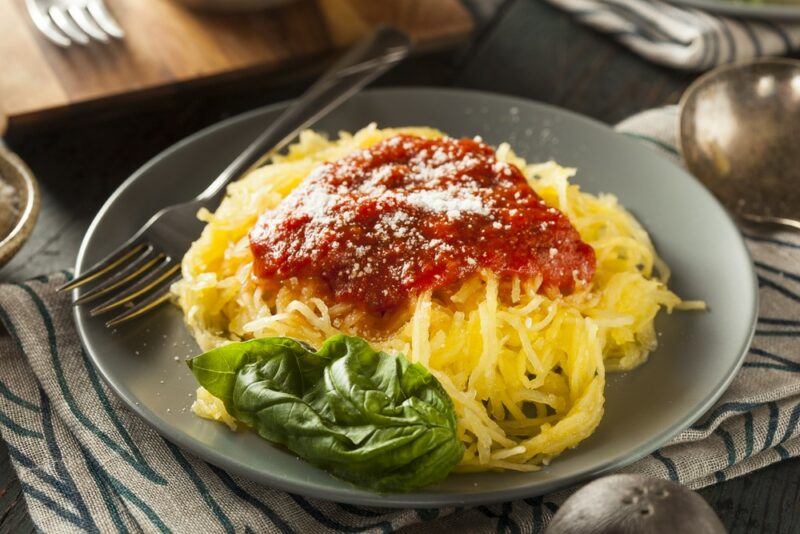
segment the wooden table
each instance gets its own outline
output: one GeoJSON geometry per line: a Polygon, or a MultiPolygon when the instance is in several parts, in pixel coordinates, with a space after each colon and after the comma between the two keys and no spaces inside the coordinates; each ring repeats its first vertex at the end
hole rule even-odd
{"type": "Polygon", "coordinates": [[[473,27],[472,17],[458,0],[294,0],[272,9],[248,13],[223,13],[193,9],[172,0],[113,0],[108,3],[126,33],[124,40],[111,40],[107,45],[75,46],[64,49],[52,45],[33,24],[22,0],[0,0],[0,57],[14,58],[13,67],[5,70],[0,78],[0,131],[5,120],[10,128],[88,114],[110,106],[131,108],[159,93],[167,93],[179,86],[215,86],[222,80],[248,80],[255,77],[283,78],[288,73],[319,62],[319,58],[345,47],[369,33],[378,24],[391,25],[407,32],[418,49],[429,50],[462,41],[473,27]]]}
{"type": "MultiPolygon", "coordinates": [[[[382,79],[381,85],[437,85],[466,87],[512,94],[563,106],[611,123],[642,109],[676,102],[680,93],[693,76],[649,65],[604,37],[573,23],[568,17],[536,0],[495,0],[502,5],[494,17],[489,17],[473,41],[455,52],[413,59],[382,79]]],[[[79,243],[96,210],[122,180],[149,158],[186,135],[234,113],[298,94],[306,84],[299,82],[274,89],[264,80],[250,80],[247,87],[234,84],[214,89],[169,96],[138,107],[135,113],[93,123],[64,125],[22,134],[11,133],[8,142],[31,166],[40,180],[44,195],[42,214],[34,236],[16,259],[0,272],[0,279],[21,280],[38,274],[72,267],[79,243]]],[[[730,532],[800,532],[800,460],[790,460],[699,491],[717,511],[730,532]]],[[[5,450],[0,448],[0,532],[29,532],[33,529],[5,450]]],[[[485,1],[468,3],[478,14],[484,13],[485,1]]]]}

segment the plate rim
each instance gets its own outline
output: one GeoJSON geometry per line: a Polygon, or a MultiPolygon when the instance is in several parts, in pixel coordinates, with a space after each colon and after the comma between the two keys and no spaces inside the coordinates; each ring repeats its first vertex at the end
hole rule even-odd
{"type": "Polygon", "coordinates": [[[720,0],[665,0],[669,3],[680,6],[706,10],[714,13],[737,17],[748,17],[774,20],[778,19],[791,20],[796,20],[800,19],[800,5],[794,6],[790,5],[770,4],[747,4],[739,2],[728,2],[720,0]]]}
{"type": "MultiPolygon", "coordinates": [[[[566,488],[636,462],[661,447],[704,415],[722,395],[736,376],[752,343],[755,331],[759,304],[758,283],[750,252],[741,233],[730,215],[704,186],[683,168],[662,154],[654,152],[654,156],[667,162],[684,175],[699,193],[718,206],[725,222],[733,229],[740,248],[746,255],[751,284],[745,289],[752,301],[749,320],[749,329],[738,352],[735,363],[709,393],[680,419],[631,452],[615,455],[594,466],[568,476],[538,483],[534,489],[529,484],[507,489],[470,493],[430,493],[414,498],[417,492],[401,494],[381,494],[364,491],[353,492],[353,486],[343,480],[340,487],[330,489],[254,469],[198,441],[190,435],[166,423],[116,384],[115,380],[92,349],[86,327],[90,319],[79,306],[73,306],[73,316],[81,343],[94,367],[107,385],[128,407],[160,435],[210,463],[268,487],[335,502],[391,508],[426,508],[489,504],[536,496],[566,488]]],[[[75,272],[77,276],[81,271],[89,245],[105,214],[125,191],[164,158],[185,148],[204,136],[250,118],[286,107],[294,101],[290,99],[256,108],[216,122],[178,141],[155,155],[136,170],[117,187],[98,211],[85,233],[76,258],[75,272]]],[[[453,93],[487,99],[501,100],[510,105],[533,106],[547,112],[564,115],[615,136],[622,142],[647,150],[645,145],[614,130],[611,126],[576,112],[522,97],[472,89],[419,86],[403,86],[371,89],[362,92],[371,95],[394,93],[424,92],[443,98],[453,93]]]]}

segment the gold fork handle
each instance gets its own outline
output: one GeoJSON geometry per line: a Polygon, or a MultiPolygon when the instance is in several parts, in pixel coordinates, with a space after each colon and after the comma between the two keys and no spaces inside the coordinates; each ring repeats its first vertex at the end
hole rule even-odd
{"type": "Polygon", "coordinates": [[[366,85],[407,56],[411,49],[411,42],[406,34],[393,28],[381,27],[370,36],[356,45],[342,57],[290,107],[246,148],[196,199],[207,207],[216,207],[223,197],[226,185],[291,142],[298,134],[339,106],[366,85]]]}

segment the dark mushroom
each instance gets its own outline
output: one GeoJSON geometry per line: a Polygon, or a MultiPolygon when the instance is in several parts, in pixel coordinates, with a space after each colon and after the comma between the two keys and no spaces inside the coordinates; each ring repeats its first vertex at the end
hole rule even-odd
{"type": "Polygon", "coordinates": [[[724,534],[726,530],[713,510],[698,494],[674,482],[631,474],[609,476],[593,481],[582,488],[565,501],[546,530],[546,534],[668,534],[681,533],[706,534],[724,534]]]}

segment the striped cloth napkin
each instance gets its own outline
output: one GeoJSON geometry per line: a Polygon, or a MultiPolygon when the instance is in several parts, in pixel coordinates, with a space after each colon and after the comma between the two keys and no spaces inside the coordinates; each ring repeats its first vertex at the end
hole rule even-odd
{"type": "Polygon", "coordinates": [[[582,23],[609,34],[638,54],[653,62],[680,69],[695,70],[705,70],[717,65],[762,56],[784,55],[800,49],[800,22],[776,22],[765,20],[751,20],[713,15],[696,9],[675,6],[661,0],[546,0],[550,3],[572,14],[582,23]]]}
{"type": "MultiPolygon", "coordinates": [[[[8,332],[0,337],[0,432],[19,476],[27,505],[37,527],[44,532],[300,532],[388,532],[392,531],[541,532],[571,490],[519,501],[464,509],[412,510],[377,509],[315,500],[265,487],[225,472],[194,457],[164,439],[133,413],[105,386],[83,352],[75,330],[67,296],[54,293],[68,275],[63,273],[0,287],[0,317],[8,332]]],[[[756,339],[743,367],[725,395],[703,418],[662,449],[623,470],[680,481],[693,489],[735,477],[800,453],[800,235],[790,234],[747,235],[747,241],[756,263],[760,284],[761,309],[756,339]]],[[[674,156],[674,109],[667,108],[644,113],[621,124],[620,130],[674,156]]]]}

